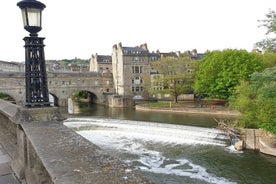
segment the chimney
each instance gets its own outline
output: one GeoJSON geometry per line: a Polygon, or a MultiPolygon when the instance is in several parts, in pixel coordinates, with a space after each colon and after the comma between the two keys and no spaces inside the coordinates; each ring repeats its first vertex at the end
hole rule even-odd
{"type": "Polygon", "coordinates": [[[148,51],[147,44],[148,43],[143,43],[145,44],[141,44],[140,47],[141,48],[148,51]]]}

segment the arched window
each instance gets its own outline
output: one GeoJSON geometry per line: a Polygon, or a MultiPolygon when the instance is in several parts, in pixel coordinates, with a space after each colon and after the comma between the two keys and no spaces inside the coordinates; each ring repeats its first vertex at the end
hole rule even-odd
{"type": "Polygon", "coordinates": [[[137,84],[138,85],[142,83],[142,81],[141,77],[134,77],[136,78],[132,79],[132,84],[137,84]]]}

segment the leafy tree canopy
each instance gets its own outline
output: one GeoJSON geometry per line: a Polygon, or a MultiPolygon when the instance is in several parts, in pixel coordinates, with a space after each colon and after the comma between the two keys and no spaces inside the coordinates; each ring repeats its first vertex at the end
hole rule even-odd
{"type": "Polygon", "coordinates": [[[262,63],[262,58],[256,53],[250,53],[245,50],[236,50],[229,49],[221,51],[207,51],[204,56],[200,61],[198,73],[197,71],[196,75],[196,79],[194,88],[196,93],[200,96],[202,95],[206,95],[211,98],[227,99],[231,96],[234,91],[240,80],[248,80],[253,72],[259,71],[263,68],[262,63]]]}
{"type": "Polygon", "coordinates": [[[242,119],[240,120],[240,124],[242,127],[257,128],[262,128],[273,133],[276,133],[276,66],[271,68],[266,68],[263,72],[259,73],[257,72],[252,75],[250,81],[241,83],[241,85],[237,87],[236,95],[231,98],[230,105],[242,113],[242,119]]]}
{"type": "Polygon", "coordinates": [[[258,58],[259,56],[262,61],[264,70],[266,68],[268,68],[276,66],[276,53],[270,52],[265,52],[267,53],[260,54],[256,54],[258,58]]]}

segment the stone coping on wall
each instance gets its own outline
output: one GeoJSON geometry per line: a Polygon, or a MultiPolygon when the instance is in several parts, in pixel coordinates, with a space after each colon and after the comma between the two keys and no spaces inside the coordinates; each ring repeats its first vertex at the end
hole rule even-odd
{"type": "Polygon", "coordinates": [[[56,122],[34,122],[30,123],[25,123],[21,125],[34,150],[43,164],[54,183],[60,184],[64,183],[69,184],[82,183],[80,184],[100,183],[104,184],[115,183],[151,183],[151,182],[137,173],[131,168],[117,159],[112,157],[105,153],[97,146],[93,144],[72,130],[60,123],[56,122]]]}
{"type": "Polygon", "coordinates": [[[0,112],[4,115],[9,118],[14,118],[16,115],[18,110],[18,106],[14,104],[8,102],[1,99],[0,100],[0,112]]]}

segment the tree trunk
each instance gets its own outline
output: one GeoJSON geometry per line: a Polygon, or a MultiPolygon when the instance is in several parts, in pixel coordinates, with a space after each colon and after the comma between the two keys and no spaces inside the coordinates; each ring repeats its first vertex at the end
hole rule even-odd
{"type": "Polygon", "coordinates": [[[174,96],[174,102],[177,103],[178,103],[178,95],[176,93],[174,96]]]}

